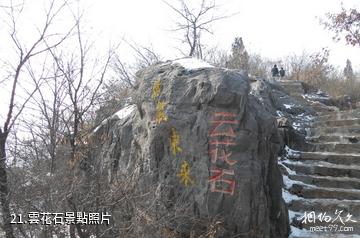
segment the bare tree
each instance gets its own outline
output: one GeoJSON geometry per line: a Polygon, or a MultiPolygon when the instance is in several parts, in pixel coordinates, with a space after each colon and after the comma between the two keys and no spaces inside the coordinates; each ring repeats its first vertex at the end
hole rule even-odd
{"type": "Polygon", "coordinates": [[[330,30],[335,33],[334,40],[339,41],[343,35],[346,42],[354,46],[360,46],[360,12],[356,9],[352,8],[350,9],[346,9],[342,6],[340,13],[329,13],[325,16],[327,16],[327,21],[321,20],[321,24],[325,25],[325,28],[330,30]]]}
{"type": "Polygon", "coordinates": [[[288,64],[289,73],[289,77],[295,80],[298,80],[306,82],[314,86],[318,87],[322,85],[326,81],[330,78],[329,76],[335,71],[334,67],[329,63],[329,58],[330,52],[328,48],[324,48],[320,51],[315,53],[309,54],[303,51],[302,55],[294,55],[286,59],[286,63],[288,64]]]}
{"type": "Polygon", "coordinates": [[[125,40],[124,39],[121,43],[125,42],[127,46],[131,47],[132,54],[129,61],[129,57],[125,58],[119,49],[120,44],[116,48],[118,49],[114,53],[110,63],[109,76],[103,86],[103,91],[101,99],[102,100],[101,107],[96,114],[96,122],[99,123],[113,114],[131,101],[131,89],[137,84],[136,79],[136,73],[145,68],[160,62],[162,58],[154,49],[151,45],[147,46],[143,46],[136,43],[131,43],[125,40]]]}
{"type": "Polygon", "coordinates": [[[148,46],[142,46],[138,44],[129,42],[124,40],[124,41],[133,51],[133,56],[135,60],[133,66],[129,66],[129,64],[124,62],[121,58],[119,54],[114,54],[111,63],[111,67],[114,72],[114,77],[117,82],[121,81],[120,82],[120,87],[130,88],[134,87],[135,73],[140,70],[150,66],[151,65],[157,63],[161,61],[161,56],[153,49],[152,45],[148,46]]]}
{"type": "Polygon", "coordinates": [[[203,49],[202,36],[204,32],[212,34],[211,25],[215,22],[228,17],[223,15],[216,15],[216,11],[218,6],[214,0],[202,0],[198,10],[193,10],[188,3],[184,0],[177,0],[180,6],[176,6],[166,1],[162,1],[178,14],[177,15],[181,18],[176,22],[176,27],[172,31],[180,31],[184,33],[184,37],[181,42],[185,43],[188,47],[188,53],[181,52],[185,55],[190,56],[195,56],[198,58],[203,58],[203,49]]]}
{"type": "Polygon", "coordinates": [[[211,48],[207,51],[206,55],[204,55],[203,59],[213,65],[219,67],[226,67],[226,63],[228,62],[229,58],[228,52],[226,50],[219,48],[221,47],[216,46],[216,47],[211,48]]]}
{"type": "Polygon", "coordinates": [[[12,65],[11,80],[12,88],[11,86],[10,97],[8,104],[8,109],[4,124],[2,128],[0,128],[0,198],[2,209],[3,225],[7,238],[13,238],[14,236],[13,228],[11,222],[10,210],[9,206],[10,200],[9,193],[7,169],[7,159],[6,146],[9,134],[11,131],[17,119],[23,111],[29,101],[37,90],[36,85],[24,101],[18,101],[17,91],[20,79],[24,76],[24,69],[31,59],[45,53],[61,44],[69,35],[72,29],[65,34],[60,35],[53,32],[51,32],[51,27],[56,19],[67,5],[67,1],[62,1],[59,5],[56,0],[51,0],[45,15],[45,21],[42,27],[38,28],[38,36],[32,43],[28,44],[22,42],[19,38],[18,26],[17,22],[23,9],[24,4],[16,5],[16,6],[11,3],[5,10],[9,18],[9,22],[8,22],[10,30],[9,34],[16,51],[18,57],[16,65],[12,65]],[[44,43],[48,41],[48,45],[44,43]]]}
{"type": "Polygon", "coordinates": [[[254,76],[263,77],[265,78],[266,77],[268,73],[269,63],[266,59],[262,58],[259,54],[250,54],[249,57],[249,74],[254,76]]]}
{"type": "Polygon", "coordinates": [[[161,57],[154,49],[152,45],[147,46],[143,46],[135,43],[131,43],[127,42],[129,46],[133,49],[135,58],[135,66],[133,67],[134,71],[137,71],[143,69],[161,61],[161,57]]]}
{"type": "Polygon", "coordinates": [[[34,67],[29,63],[26,68],[30,78],[33,80],[33,84],[37,86],[37,91],[34,95],[29,103],[29,108],[34,116],[30,116],[28,112],[25,117],[19,119],[20,123],[32,136],[34,140],[39,141],[46,147],[44,152],[46,159],[51,162],[47,170],[45,167],[44,170],[48,171],[52,174],[54,173],[55,167],[56,152],[58,144],[60,144],[62,136],[64,135],[64,125],[60,123],[61,111],[68,96],[66,93],[66,82],[62,74],[54,62],[49,63],[48,57],[45,57],[42,67],[39,67],[39,61],[36,65],[38,66],[40,72],[36,73],[34,67]],[[41,78],[41,83],[36,79],[41,78]]]}
{"type": "MultiPolygon", "coordinates": [[[[50,51],[56,64],[56,68],[59,72],[64,81],[65,91],[68,97],[63,104],[63,109],[60,114],[60,121],[65,127],[64,143],[68,145],[70,149],[70,153],[68,158],[64,158],[67,162],[67,175],[65,175],[67,191],[65,199],[70,209],[75,212],[81,210],[78,206],[77,201],[81,200],[78,191],[77,183],[74,178],[76,173],[75,166],[83,163],[87,163],[87,154],[90,149],[89,145],[89,136],[91,132],[91,114],[96,110],[98,102],[101,96],[100,92],[114,52],[111,48],[102,62],[102,57],[92,57],[93,44],[88,40],[83,39],[81,20],[81,14],[77,13],[72,15],[76,23],[75,46],[76,44],[75,52],[68,54],[54,50],[50,51]]],[[[70,225],[70,237],[76,237],[76,232],[80,238],[87,237],[85,231],[81,228],[80,224],[70,225]]]]}
{"type": "Polygon", "coordinates": [[[104,65],[100,68],[94,66],[100,62],[93,62],[93,67],[89,68],[88,67],[89,62],[87,62],[89,50],[90,50],[91,46],[83,42],[80,24],[80,19],[77,19],[76,29],[78,49],[78,55],[73,55],[68,59],[64,56],[53,51],[51,52],[58,68],[65,80],[67,89],[66,92],[69,95],[70,105],[66,108],[68,113],[63,119],[67,127],[70,145],[72,150],[71,161],[74,162],[76,154],[76,149],[80,139],[80,130],[86,115],[99,97],[99,91],[104,81],[104,78],[108,68],[112,54],[110,51],[107,57],[106,57],[104,65]]]}
{"type": "MultiPolygon", "coordinates": [[[[23,213],[34,211],[44,212],[55,211],[69,211],[69,206],[72,211],[83,211],[84,206],[92,206],[93,199],[89,197],[89,192],[97,189],[96,182],[73,178],[79,174],[79,168],[86,159],[87,152],[93,149],[90,144],[89,135],[91,131],[91,114],[97,106],[96,102],[100,94],[100,86],[104,80],[105,74],[111,57],[112,51],[105,57],[104,62],[90,52],[91,45],[84,44],[82,50],[80,50],[79,40],[84,38],[80,30],[82,26],[78,25],[73,38],[69,38],[79,44],[72,44],[77,52],[70,48],[71,55],[67,55],[64,49],[51,49],[53,64],[42,67],[41,74],[42,81],[37,92],[29,104],[32,108],[31,112],[36,112],[33,119],[28,116],[19,122],[27,129],[31,139],[21,140],[21,151],[12,151],[12,155],[16,156],[27,164],[25,168],[17,168],[11,177],[11,182],[16,186],[20,187],[29,192],[25,195],[14,190],[14,199],[21,198],[15,201],[14,209],[23,213]],[[80,71],[83,71],[83,78],[80,77],[80,71]],[[24,183],[24,177],[30,178],[24,183]],[[81,54],[82,51],[87,54],[81,54]],[[86,191],[83,187],[87,187],[86,191]]],[[[33,233],[35,237],[52,237],[52,234],[63,235],[65,231],[58,226],[34,227],[23,224],[17,224],[15,228],[23,233],[33,233]]],[[[91,228],[82,228],[75,224],[71,229],[70,236],[75,237],[77,232],[80,237],[88,237],[87,232],[91,228]]],[[[27,67],[34,84],[38,84],[33,68],[29,64],[27,67]]]]}

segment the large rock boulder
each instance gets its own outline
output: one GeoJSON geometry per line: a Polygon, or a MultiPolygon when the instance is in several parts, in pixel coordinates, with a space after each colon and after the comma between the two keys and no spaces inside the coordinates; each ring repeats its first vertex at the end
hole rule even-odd
{"type": "Polygon", "coordinates": [[[280,80],[267,80],[262,78],[258,78],[255,82],[251,83],[251,89],[250,93],[256,97],[269,113],[277,117],[277,119],[286,118],[287,122],[283,125],[278,125],[281,136],[283,139],[284,144],[294,149],[301,150],[307,150],[307,144],[305,140],[307,133],[306,129],[312,124],[317,114],[317,111],[321,109],[326,111],[333,109],[322,102],[331,100],[323,95],[322,92],[314,91],[311,92],[304,90],[304,84],[298,81],[280,80]],[[317,110],[313,108],[317,107],[317,110]]]}
{"type": "Polygon", "coordinates": [[[125,218],[121,213],[116,213],[116,204],[113,210],[114,222],[118,224],[126,220],[131,223],[135,219],[142,219],[141,225],[132,228],[137,237],[165,237],[170,234],[176,237],[272,237],[276,238],[287,237],[289,232],[288,215],[282,196],[282,177],[276,160],[281,146],[275,118],[256,96],[250,93],[250,81],[246,74],[238,71],[211,67],[188,58],[152,66],[138,73],[138,83],[132,96],[134,104],[126,107],[100,125],[93,133],[99,147],[92,159],[101,161],[101,169],[107,174],[109,184],[115,184],[130,177],[130,181],[142,197],[136,207],[140,218],[132,217],[125,218]]]}

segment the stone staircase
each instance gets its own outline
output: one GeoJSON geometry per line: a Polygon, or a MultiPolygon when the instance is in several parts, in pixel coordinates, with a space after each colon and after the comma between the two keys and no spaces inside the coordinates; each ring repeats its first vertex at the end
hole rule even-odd
{"type": "MultiPolygon", "coordinates": [[[[295,151],[288,148],[288,156],[280,161],[283,171],[285,187],[283,191],[285,201],[287,202],[292,230],[290,237],[297,237],[301,238],[310,237],[360,237],[360,111],[353,110],[345,111],[333,111],[334,108],[328,108],[324,105],[317,104],[314,108],[318,113],[318,117],[307,127],[306,151],[295,151]]],[[[303,98],[300,83],[280,82],[283,87],[299,99],[303,98]]],[[[307,99],[307,105],[312,106],[316,104],[307,99]]]]}

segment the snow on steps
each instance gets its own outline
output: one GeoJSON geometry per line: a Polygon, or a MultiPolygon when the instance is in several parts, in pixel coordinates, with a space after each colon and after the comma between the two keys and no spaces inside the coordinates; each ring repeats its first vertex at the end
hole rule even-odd
{"type": "MultiPolygon", "coordinates": [[[[295,130],[305,130],[307,134],[308,151],[296,151],[286,147],[287,156],[279,159],[279,163],[283,172],[284,183],[283,198],[288,205],[291,228],[291,233],[289,237],[306,238],[325,238],[360,237],[360,131],[360,110],[341,111],[337,108],[324,105],[331,99],[321,91],[314,94],[305,94],[301,82],[285,80],[278,80],[279,84],[295,99],[311,107],[319,116],[304,123],[304,116],[300,117],[292,124],[295,130]],[[357,220],[353,232],[310,232],[309,226],[302,224],[301,219],[305,212],[315,211],[321,213],[334,214],[337,209],[341,209],[352,214],[357,220]]],[[[285,110],[294,107],[289,102],[284,106],[285,110]]],[[[325,226],[330,224],[317,223],[325,226]]],[[[282,112],[277,112],[280,117],[282,112]]]]}
{"type": "Polygon", "coordinates": [[[317,163],[317,161],[322,161],[331,163],[335,164],[352,165],[360,165],[360,154],[354,153],[355,154],[347,153],[346,153],[324,152],[300,152],[298,156],[294,157],[289,155],[288,159],[292,161],[314,161],[314,163],[317,163]]]}

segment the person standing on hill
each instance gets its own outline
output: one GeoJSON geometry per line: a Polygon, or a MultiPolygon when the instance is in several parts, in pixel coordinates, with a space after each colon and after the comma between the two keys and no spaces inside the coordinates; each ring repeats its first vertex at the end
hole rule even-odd
{"type": "Polygon", "coordinates": [[[283,67],[281,67],[279,73],[280,73],[280,77],[283,78],[285,75],[285,69],[284,71],[283,67]]]}
{"type": "Polygon", "coordinates": [[[272,77],[279,77],[279,71],[276,64],[275,64],[273,68],[271,69],[272,77]]]}

